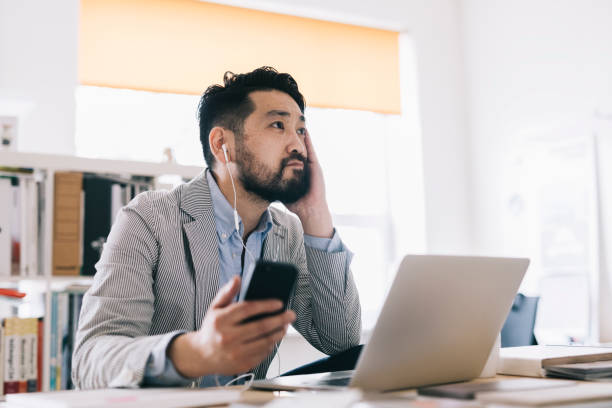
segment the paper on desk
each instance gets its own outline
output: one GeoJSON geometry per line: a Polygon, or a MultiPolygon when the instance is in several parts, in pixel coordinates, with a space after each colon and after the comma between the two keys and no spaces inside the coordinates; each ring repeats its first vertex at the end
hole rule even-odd
{"type": "Polygon", "coordinates": [[[430,398],[421,398],[409,401],[405,399],[395,398],[397,399],[376,400],[359,402],[351,406],[351,408],[482,408],[483,405],[474,401],[454,400],[450,399],[438,398],[434,399],[430,398]]]}
{"type": "Polygon", "coordinates": [[[566,404],[573,404],[589,402],[606,401],[612,407],[612,384],[585,382],[576,382],[575,385],[558,388],[549,388],[537,390],[532,390],[520,392],[493,392],[477,394],[476,398],[479,402],[487,404],[493,404],[493,403],[510,405],[548,407],[557,407],[566,404]]]}
{"type": "Polygon", "coordinates": [[[217,389],[158,388],[146,388],[142,389],[106,389],[79,391],[74,390],[37,393],[7,394],[6,399],[8,407],[31,408],[104,408],[108,407],[115,408],[165,408],[198,407],[231,403],[238,400],[241,394],[239,390],[217,389]]]}
{"type": "Polygon", "coordinates": [[[348,408],[354,403],[360,400],[362,396],[361,392],[357,390],[344,390],[342,391],[299,392],[296,392],[293,396],[278,398],[265,405],[264,408],[348,408]]]}

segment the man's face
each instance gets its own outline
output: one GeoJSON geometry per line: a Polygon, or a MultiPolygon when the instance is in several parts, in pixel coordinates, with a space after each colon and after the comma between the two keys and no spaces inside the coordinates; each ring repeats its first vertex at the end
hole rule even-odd
{"type": "Polygon", "coordinates": [[[306,151],[304,140],[306,133],[304,117],[297,104],[288,94],[276,90],[252,92],[249,96],[254,103],[255,109],[245,120],[242,135],[237,135],[236,146],[237,163],[239,170],[239,179],[246,190],[269,202],[275,201],[290,204],[298,200],[307,193],[310,185],[310,171],[306,162],[306,151]]]}

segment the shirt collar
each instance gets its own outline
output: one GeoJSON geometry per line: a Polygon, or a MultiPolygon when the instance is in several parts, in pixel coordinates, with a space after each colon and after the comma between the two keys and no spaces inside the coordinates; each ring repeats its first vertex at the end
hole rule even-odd
{"type": "MultiPolygon", "coordinates": [[[[215,219],[216,228],[219,239],[222,243],[226,242],[233,233],[235,233],[234,214],[233,216],[234,209],[220,190],[210,170],[206,170],[206,176],[210,191],[215,219]]],[[[267,208],[262,215],[257,226],[253,232],[257,232],[261,233],[265,236],[272,227],[273,223],[270,210],[267,208]]],[[[238,215],[240,232],[240,236],[242,236],[244,229],[240,215],[238,215]]]]}

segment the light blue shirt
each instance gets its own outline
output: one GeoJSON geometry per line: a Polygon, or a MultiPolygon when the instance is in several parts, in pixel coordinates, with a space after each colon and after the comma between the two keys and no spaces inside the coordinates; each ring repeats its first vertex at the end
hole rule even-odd
{"type": "MultiPolygon", "coordinates": [[[[228,201],[220,190],[210,170],[206,170],[206,175],[211,195],[218,241],[220,274],[219,279],[219,289],[237,275],[242,277],[241,291],[237,298],[242,298],[250,280],[256,262],[260,257],[264,241],[273,224],[269,208],[263,213],[257,226],[244,243],[247,249],[244,256],[244,268],[241,260],[243,249],[241,238],[245,229],[239,215],[239,231],[236,231],[234,220],[233,207],[228,201]]],[[[147,361],[144,377],[144,384],[157,386],[164,385],[189,385],[193,380],[182,376],[177,372],[172,362],[167,356],[167,348],[171,340],[158,345],[151,353],[147,361]]],[[[326,252],[338,252],[346,250],[335,230],[331,239],[314,237],[304,234],[304,242],[306,246],[326,252]]],[[[207,376],[202,379],[200,386],[217,386],[216,376],[207,376]]],[[[221,386],[235,378],[232,376],[223,376],[219,375],[217,379],[221,386]]]]}

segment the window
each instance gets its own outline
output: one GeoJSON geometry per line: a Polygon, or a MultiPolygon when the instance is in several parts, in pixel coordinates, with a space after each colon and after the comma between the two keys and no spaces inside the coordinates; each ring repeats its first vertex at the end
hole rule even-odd
{"type": "Polygon", "coordinates": [[[530,266],[521,288],[521,292],[540,296],[535,333],[539,342],[545,344],[562,344],[588,341],[592,331],[590,311],[592,296],[591,284],[596,266],[594,259],[597,253],[594,206],[592,147],[589,137],[581,136],[580,132],[573,133],[557,130],[552,132],[540,131],[527,135],[518,142],[509,157],[505,181],[504,234],[508,243],[507,252],[532,258],[530,266]]]}
{"type": "MultiPolygon", "coordinates": [[[[402,130],[402,122],[399,115],[390,115],[354,110],[307,108],[306,114],[308,127],[324,171],[328,201],[337,228],[345,244],[355,253],[352,268],[361,298],[364,327],[372,327],[393,274],[396,260],[405,250],[398,252],[400,234],[410,234],[411,226],[406,224],[404,228],[393,228],[395,217],[394,208],[402,212],[411,210],[411,201],[418,201],[419,196],[409,198],[408,161],[399,159],[397,148],[403,149],[407,138],[402,130]],[[392,192],[395,200],[392,207],[390,198],[392,192]],[[399,178],[403,183],[394,183],[399,178]]],[[[76,151],[78,156],[159,162],[164,159],[164,149],[172,149],[177,163],[204,166],[199,137],[197,118],[198,96],[148,92],[85,86],[80,86],[77,91],[76,151]]]]}

